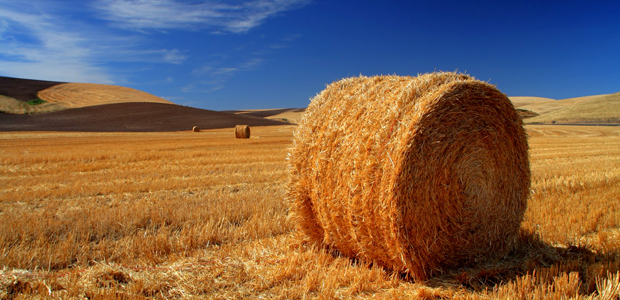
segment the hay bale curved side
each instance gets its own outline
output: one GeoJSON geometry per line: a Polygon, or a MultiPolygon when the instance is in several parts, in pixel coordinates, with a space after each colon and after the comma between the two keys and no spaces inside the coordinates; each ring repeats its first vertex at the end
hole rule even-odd
{"type": "Polygon", "coordinates": [[[193,126],[192,131],[195,132],[200,132],[200,128],[197,126],[193,126]]]}
{"type": "Polygon", "coordinates": [[[235,130],[235,137],[238,138],[250,138],[250,127],[247,125],[236,125],[235,130]]]}
{"type": "Polygon", "coordinates": [[[401,272],[409,273],[414,279],[421,280],[450,268],[469,265],[505,255],[514,245],[529,195],[530,177],[527,139],[522,122],[509,99],[493,86],[462,74],[450,73],[432,73],[414,77],[385,76],[349,78],[331,84],[313,99],[296,130],[290,155],[291,180],[288,191],[292,217],[296,222],[298,229],[311,240],[350,256],[377,263],[401,272]]]}

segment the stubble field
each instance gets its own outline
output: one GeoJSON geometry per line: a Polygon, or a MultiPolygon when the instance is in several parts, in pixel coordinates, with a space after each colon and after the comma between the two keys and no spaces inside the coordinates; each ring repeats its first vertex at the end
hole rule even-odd
{"type": "Polygon", "coordinates": [[[593,298],[619,299],[620,288],[620,127],[528,126],[532,174],[532,192],[518,247],[507,260],[470,269],[456,270],[425,282],[415,282],[374,265],[348,259],[301,241],[287,217],[286,189],[288,177],[286,159],[294,126],[252,127],[252,139],[235,139],[232,130],[209,130],[201,132],[143,133],[62,133],[16,132],[0,134],[0,298],[143,299],[236,299],[249,298],[290,299],[330,299],[335,298],[392,299],[416,297],[430,299],[486,299],[490,298],[539,299],[593,298]]]}

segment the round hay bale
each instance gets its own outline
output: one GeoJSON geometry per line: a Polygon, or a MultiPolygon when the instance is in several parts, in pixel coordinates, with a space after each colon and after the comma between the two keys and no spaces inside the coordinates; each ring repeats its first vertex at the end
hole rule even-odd
{"type": "Polygon", "coordinates": [[[247,125],[236,125],[235,130],[235,137],[238,138],[250,138],[250,127],[247,125]]]}
{"type": "Polygon", "coordinates": [[[200,132],[200,128],[197,126],[193,126],[192,131],[195,132],[200,132]]]}
{"type": "Polygon", "coordinates": [[[509,99],[493,86],[464,74],[450,73],[433,73],[412,77],[388,76],[348,78],[331,84],[312,100],[296,130],[290,155],[291,180],[288,190],[292,218],[306,238],[345,255],[376,263],[421,280],[453,268],[463,267],[504,256],[514,247],[529,196],[530,178],[527,137],[521,119],[509,99]]]}

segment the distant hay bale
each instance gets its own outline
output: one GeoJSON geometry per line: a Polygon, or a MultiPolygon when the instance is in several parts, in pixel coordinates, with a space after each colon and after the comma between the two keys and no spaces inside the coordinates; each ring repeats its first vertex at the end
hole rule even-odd
{"type": "Polygon", "coordinates": [[[192,131],[195,132],[200,132],[200,128],[197,126],[193,126],[192,131]]]}
{"type": "Polygon", "coordinates": [[[291,180],[288,190],[292,218],[300,231],[310,240],[348,256],[379,264],[421,280],[453,268],[468,266],[490,259],[502,258],[514,247],[529,195],[530,177],[527,139],[521,119],[509,99],[493,86],[464,74],[450,73],[433,73],[412,77],[386,76],[349,78],[331,84],[312,100],[296,130],[290,155],[291,180]]]}
{"type": "Polygon", "coordinates": [[[250,127],[247,125],[236,125],[235,130],[235,137],[238,138],[250,138],[250,127]]]}

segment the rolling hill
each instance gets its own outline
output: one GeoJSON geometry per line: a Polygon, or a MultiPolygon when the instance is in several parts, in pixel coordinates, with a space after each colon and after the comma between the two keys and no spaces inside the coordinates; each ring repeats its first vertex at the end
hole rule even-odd
{"type": "Polygon", "coordinates": [[[276,109],[267,109],[245,110],[236,110],[224,111],[226,112],[246,116],[251,116],[283,121],[288,122],[293,124],[297,124],[300,122],[303,112],[305,112],[305,108],[280,108],[276,109]]]}
{"type": "MultiPolygon", "coordinates": [[[[13,78],[0,76],[0,131],[19,131],[23,130],[40,131],[167,131],[190,130],[192,126],[198,126],[203,129],[233,127],[238,124],[258,126],[289,124],[299,124],[305,108],[291,108],[225,111],[221,112],[180,106],[164,99],[138,90],[119,86],[81,83],[70,83],[13,78]],[[33,105],[27,102],[38,98],[46,102],[33,105]]],[[[559,100],[537,97],[509,97],[527,124],[559,124],[620,123],[620,93],[600,95],[559,100]]]]}
{"type": "MultiPolygon", "coordinates": [[[[526,124],[543,124],[547,123],[564,124],[586,124],[591,123],[612,124],[616,124],[620,123],[620,91],[619,93],[556,100],[548,98],[538,97],[509,97],[515,107],[523,118],[526,124]]],[[[226,111],[235,114],[260,117],[277,120],[283,120],[294,124],[298,124],[305,109],[303,108],[281,108],[278,109],[236,110],[226,111]]]]}
{"type": "Polygon", "coordinates": [[[56,85],[40,91],[38,93],[39,98],[48,102],[58,104],[68,108],[75,108],[106,104],[136,102],[144,102],[174,104],[172,102],[145,92],[126,87],[111,85],[83,83],[65,83],[56,85]]]}
{"type": "Polygon", "coordinates": [[[0,76],[0,95],[16,99],[22,101],[27,101],[32,100],[37,98],[37,93],[42,90],[49,88],[56,85],[63,84],[64,82],[49,81],[35,80],[16,78],[0,76]]]}
{"type": "Polygon", "coordinates": [[[109,85],[78,83],[67,83],[0,77],[0,131],[76,131],[99,132],[133,132],[176,131],[191,130],[194,125],[203,129],[226,128],[241,124],[253,126],[264,126],[289,124],[286,122],[247,115],[237,115],[229,113],[181,106],[156,96],[130,88],[109,85]],[[41,104],[31,105],[26,102],[37,98],[47,101],[41,104]]]}
{"type": "Polygon", "coordinates": [[[141,102],[174,104],[172,102],[145,92],[126,87],[112,85],[83,83],[70,83],[13,78],[9,77],[0,77],[0,111],[5,113],[18,114],[46,113],[65,109],[116,103],[141,102]],[[34,100],[39,98],[41,103],[34,105],[26,105],[28,101],[34,100]]]}
{"type": "Polygon", "coordinates": [[[557,109],[557,100],[552,99],[548,98],[536,97],[509,97],[515,107],[515,108],[528,110],[540,115],[557,109]]]}
{"type": "Polygon", "coordinates": [[[239,124],[254,126],[284,125],[289,123],[252,116],[246,116],[163,103],[134,102],[132,103],[117,103],[69,109],[42,114],[23,115],[9,114],[0,114],[0,131],[71,131],[94,132],[159,132],[191,130],[194,125],[202,129],[233,128],[239,124]]]}
{"type": "Polygon", "coordinates": [[[560,100],[555,100],[546,98],[530,97],[510,97],[516,108],[529,110],[538,114],[538,116],[525,119],[525,123],[531,124],[535,123],[542,124],[548,123],[563,124],[613,123],[614,124],[620,123],[620,92],[619,93],[572,98],[560,100]]]}

